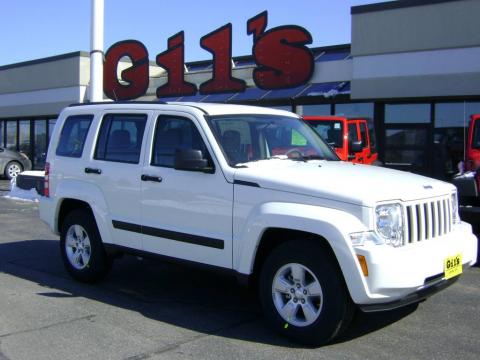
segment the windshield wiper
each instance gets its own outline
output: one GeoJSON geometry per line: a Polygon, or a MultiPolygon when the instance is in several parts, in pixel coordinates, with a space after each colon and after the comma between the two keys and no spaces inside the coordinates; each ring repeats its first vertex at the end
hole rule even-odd
{"type": "Polygon", "coordinates": [[[299,156],[291,157],[287,158],[294,161],[301,161],[306,162],[312,160],[325,160],[325,158],[319,155],[300,155],[299,153],[299,156]]]}
{"type": "Polygon", "coordinates": [[[303,159],[307,161],[310,160],[326,160],[325,157],[323,157],[319,155],[306,155],[302,157],[304,158],[303,159]]]}

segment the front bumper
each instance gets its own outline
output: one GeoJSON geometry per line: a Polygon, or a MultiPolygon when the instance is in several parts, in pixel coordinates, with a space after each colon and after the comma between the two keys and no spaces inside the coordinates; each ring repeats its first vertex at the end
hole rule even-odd
{"type": "Polygon", "coordinates": [[[446,281],[444,277],[444,260],[448,257],[458,254],[462,254],[462,261],[463,269],[470,267],[477,261],[477,239],[471,230],[471,226],[466,223],[456,224],[451,233],[440,237],[397,248],[383,245],[379,246],[375,245],[354,248],[355,253],[365,257],[368,267],[368,276],[363,276],[364,294],[352,294],[353,301],[368,311],[375,311],[403,306],[423,299],[442,289],[453,281],[446,281]]]}
{"type": "Polygon", "coordinates": [[[458,276],[447,280],[443,279],[439,281],[432,284],[428,285],[413,293],[409,294],[403,298],[394,301],[382,303],[364,304],[358,304],[359,308],[364,312],[374,312],[392,310],[415,303],[422,301],[434,294],[448,287],[453,284],[457,281],[459,277],[458,276]]]}

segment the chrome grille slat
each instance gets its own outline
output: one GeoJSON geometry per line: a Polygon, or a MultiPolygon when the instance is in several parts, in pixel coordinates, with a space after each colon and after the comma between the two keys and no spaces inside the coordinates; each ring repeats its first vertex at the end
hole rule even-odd
{"type": "Polygon", "coordinates": [[[439,238],[451,232],[453,223],[450,197],[444,195],[444,197],[422,201],[413,201],[406,204],[404,213],[405,219],[405,228],[404,232],[405,238],[405,244],[410,244],[439,238]]]}
{"type": "Polygon", "coordinates": [[[426,209],[426,214],[425,219],[427,231],[427,234],[426,239],[431,239],[433,236],[432,216],[432,209],[430,201],[424,204],[424,205],[426,209]]]}

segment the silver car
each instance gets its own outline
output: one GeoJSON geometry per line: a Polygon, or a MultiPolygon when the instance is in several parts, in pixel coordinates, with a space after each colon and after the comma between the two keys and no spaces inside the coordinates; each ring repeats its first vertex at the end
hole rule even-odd
{"type": "Polygon", "coordinates": [[[32,166],[30,159],[24,154],[19,152],[8,150],[9,149],[0,148],[0,175],[3,173],[9,180],[15,177],[21,172],[25,170],[30,170],[32,166]]]}

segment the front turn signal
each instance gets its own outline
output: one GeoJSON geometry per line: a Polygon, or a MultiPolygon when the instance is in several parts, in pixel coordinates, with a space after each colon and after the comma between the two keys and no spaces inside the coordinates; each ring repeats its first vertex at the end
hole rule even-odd
{"type": "Polygon", "coordinates": [[[365,256],[357,254],[357,258],[361,267],[363,274],[366,278],[368,275],[368,267],[367,262],[365,256]]]}

